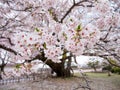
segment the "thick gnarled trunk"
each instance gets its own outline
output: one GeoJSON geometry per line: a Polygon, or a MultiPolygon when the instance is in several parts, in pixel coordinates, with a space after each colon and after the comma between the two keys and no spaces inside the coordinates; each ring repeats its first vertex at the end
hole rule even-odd
{"type": "Polygon", "coordinates": [[[71,59],[72,61],[71,56],[69,56],[66,60],[66,57],[65,57],[61,59],[61,63],[55,63],[51,61],[51,60],[46,63],[46,64],[50,66],[52,70],[56,73],[57,77],[71,77],[72,76],[71,71],[72,70],[71,65],[71,59]]]}
{"type": "MultiPolygon", "coordinates": [[[[64,61],[60,63],[55,63],[50,60],[45,63],[52,69],[52,71],[56,73],[57,77],[68,77],[72,76],[71,71],[71,67],[65,66],[65,64],[66,62],[64,61]]],[[[68,63],[69,62],[67,62],[67,63],[68,63]]]]}
{"type": "MultiPolygon", "coordinates": [[[[42,52],[40,55],[38,55],[35,58],[32,59],[35,60],[38,59],[41,60],[42,62],[45,62],[52,69],[52,71],[56,73],[57,77],[71,77],[73,75],[71,73],[72,68],[71,68],[71,59],[72,57],[70,56],[62,58],[60,63],[56,63],[51,60],[47,60],[47,58],[45,56],[44,52],[42,52]],[[47,61],[46,60],[47,60],[47,61]]],[[[32,60],[29,60],[30,63],[32,60]]]]}

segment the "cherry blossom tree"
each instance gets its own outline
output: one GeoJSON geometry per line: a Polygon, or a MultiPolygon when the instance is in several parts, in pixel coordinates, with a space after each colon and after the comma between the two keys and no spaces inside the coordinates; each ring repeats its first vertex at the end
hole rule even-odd
{"type": "Polygon", "coordinates": [[[101,36],[101,32],[105,30],[112,30],[110,29],[117,30],[115,29],[120,23],[120,17],[119,13],[114,9],[118,6],[114,2],[106,0],[52,0],[1,0],[0,3],[0,48],[8,51],[11,52],[11,59],[15,62],[17,62],[17,60],[21,60],[22,64],[26,63],[30,63],[35,60],[38,59],[44,62],[50,66],[54,72],[56,72],[57,76],[67,76],[65,77],[71,76],[71,71],[70,73],[71,67],[70,68],[72,57],[81,55],[82,54],[87,50],[89,49],[93,49],[95,44],[98,42],[101,36]],[[66,61],[67,60],[68,60],[66,68],[65,65],[64,65],[66,61]]]}

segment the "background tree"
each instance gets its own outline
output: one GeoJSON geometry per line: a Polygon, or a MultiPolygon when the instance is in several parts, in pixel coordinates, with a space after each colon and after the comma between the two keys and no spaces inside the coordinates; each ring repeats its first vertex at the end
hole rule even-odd
{"type": "Polygon", "coordinates": [[[97,72],[97,68],[100,67],[99,62],[100,61],[90,61],[87,63],[88,67],[93,68],[95,72],[97,72]]]}

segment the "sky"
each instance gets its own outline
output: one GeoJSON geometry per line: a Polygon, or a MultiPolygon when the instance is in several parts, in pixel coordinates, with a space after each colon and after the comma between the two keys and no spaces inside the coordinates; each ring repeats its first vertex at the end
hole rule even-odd
{"type": "Polygon", "coordinates": [[[87,56],[81,56],[83,55],[76,57],[77,63],[81,65],[83,65],[87,63],[89,59],[89,57],[87,56]]]}

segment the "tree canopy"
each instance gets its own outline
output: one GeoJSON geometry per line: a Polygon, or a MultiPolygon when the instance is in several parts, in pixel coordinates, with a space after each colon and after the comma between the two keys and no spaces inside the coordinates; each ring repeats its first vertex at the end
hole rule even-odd
{"type": "Polygon", "coordinates": [[[118,60],[119,60],[119,56],[120,48],[119,43],[120,45],[120,32],[119,34],[120,27],[119,29],[120,21],[120,15],[118,6],[115,2],[107,0],[36,0],[0,0],[0,49],[2,49],[8,51],[11,57],[10,57],[12,62],[16,62],[19,60],[26,62],[31,62],[31,60],[35,59],[39,59],[45,62],[47,60],[51,60],[51,65],[56,63],[56,65],[64,60],[70,58],[66,56],[66,53],[72,53],[69,55],[78,56],[86,53],[87,50],[94,49],[104,51],[104,55],[99,54],[98,56],[113,56],[118,60]]]}

